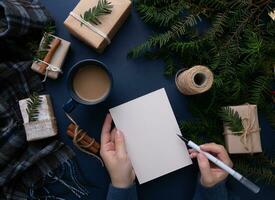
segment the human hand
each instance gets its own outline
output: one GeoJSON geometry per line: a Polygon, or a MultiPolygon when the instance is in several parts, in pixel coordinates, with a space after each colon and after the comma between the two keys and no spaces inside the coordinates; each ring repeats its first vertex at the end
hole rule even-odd
{"type": "MultiPolygon", "coordinates": [[[[212,187],[218,183],[224,180],[225,180],[228,175],[228,173],[211,162],[211,163],[203,153],[200,153],[192,149],[189,149],[189,153],[191,158],[197,158],[199,167],[201,174],[201,176],[200,181],[203,186],[208,187],[212,187]]],[[[227,152],[223,146],[213,143],[207,143],[209,144],[204,144],[200,146],[201,150],[209,153],[213,155],[222,161],[226,164],[231,167],[233,167],[233,164],[227,152]]]]}
{"type": "Polygon", "coordinates": [[[133,169],[132,165],[127,153],[123,133],[115,128],[111,131],[112,118],[109,113],[106,117],[102,130],[101,137],[101,147],[100,154],[103,160],[110,175],[112,184],[114,187],[121,188],[126,188],[133,184],[135,177],[135,173],[133,169]]]}

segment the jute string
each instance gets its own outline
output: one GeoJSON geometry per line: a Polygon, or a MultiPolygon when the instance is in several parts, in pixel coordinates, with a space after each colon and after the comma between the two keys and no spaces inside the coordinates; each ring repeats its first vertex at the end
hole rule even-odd
{"type": "MultiPolygon", "coordinates": [[[[244,146],[244,148],[252,153],[254,153],[253,144],[253,137],[250,138],[250,142],[248,145],[248,137],[255,133],[259,132],[262,129],[258,128],[256,128],[255,129],[254,124],[258,122],[256,122],[256,117],[252,112],[253,109],[250,104],[245,104],[248,106],[248,110],[247,117],[242,117],[242,124],[244,129],[242,131],[232,132],[231,134],[236,135],[237,134],[241,134],[240,139],[241,142],[244,146]],[[250,149],[249,147],[250,145],[250,149]]],[[[231,133],[223,133],[225,134],[229,134],[231,133]]]]}
{"type": "Polygon", "coordinates": [[[186,95],[190,95],[199,94],[208,91],[212,86],[214,77],[212,72],[206,67],[201,65],[197,65],[187,70],[181,70],[176,74],[175,81],[177,87],[180,92],[186,95]]]}
{"type": "Polygon", "coordinates": [[[102,166],[104,167],[104,164],[101,158],[95,154],[85,149],[90,147],[94,144],[95,140],[94,137],[90,144],[86,145],[81,144],[80,141],[84,138],[86,134],[84,134],[82,130],[79,127],[75,120],[67,113],[65,113],[68,118],[75,126],[76,127],[74,131],[73,144],[81,151],[94,157],[99,160],[102,166]]]}
{"type": "Polygon", "coordinates": [[[77,14],[73,12],[70,12],[70,16],[71,16],[77,20],[82,24],[83,24],[88,28],[95,33],[99,35],[105,39],[107,41],[108,45],[112,42],[111,41],[107,34],[103,32],[96,27],[90,23],[86,21],[77,14]]]}

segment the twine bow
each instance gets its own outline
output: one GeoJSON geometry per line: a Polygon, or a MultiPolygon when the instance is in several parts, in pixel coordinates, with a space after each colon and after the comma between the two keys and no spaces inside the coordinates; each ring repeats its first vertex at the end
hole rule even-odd
{"type": "Polygon", "coordinates": [[[46,62],[42,60],[39,59],[35,62],[40,62],[45,64],[47,65],[45,74],[44,78],[42,82],[45,82],[46,81],[48,77],[49,71],[61,73],[61,74],[63,73],[61,69],[60,68],[60,67],[55,66],[46,62]]]}
{"type": "Polygon", "coordinates": [[[73,143],[79,150],[92,156],[99,160],[102,166],[104,167],[104,164],[101,158],[95,154],[91,152],[86,150],[86,149],[90,147],[94,144],[95,140],[94,137],[92,141],[92,142],[87,145],[84,145],[79,142],[85,137],[85,135],[79,127],[79,126],[71,116],[67,113],[65,113],[68,118],[75,126],[73,141],[73,143]]]}
{"type": "Polygon", "coordinates": [[[59,73],[63,73],[60,67],[55,66],[46,62],[42,60],[38,59],[37,63],[38,62],[39,62],[43,63],[47,65],[45,74],[44,78],[42,82],[45,82],[47,79],[49,71],[57,72],[59,73]]]}
{"type": "MultiPolygon", "coordinates": [[[[232,132],[234,134],[241,134],[240,136],[240,140],[241,142],[244,146],[247,151],[249,151],[248,138],[251,134],[256,133],[260,131],[260,128],[255,128],[254,125],[256,122],[256,116],[252,114],[252,109],[251,105],[247,104],[248,108],[248,113],[247,117],[242,117],[242,121],[243,129],[242,131],[232,132]]],[[[251,151],[253,154],[253,143],[252,136],[250,142],[251,151]]]]}

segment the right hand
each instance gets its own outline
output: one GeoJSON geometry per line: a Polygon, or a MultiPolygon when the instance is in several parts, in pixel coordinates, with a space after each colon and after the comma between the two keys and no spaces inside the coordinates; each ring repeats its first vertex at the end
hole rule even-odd
{"type": "MultiPolygon", "coordinates": [[[[214,164],[209,161],[206,156],[202,153],[200,153],[192,149],[189,149],[189,153],[191,158],[197,158],[199,167],[201,174],[200,182],[203,186],[208,187],[212,187],[218,183],[226,179],[228,175],[228,173],[214,164]]],[[[213,155],[222,161],[226,164],[231,167],[233,167],[233,164],[227,152],[223,146],[215,143],[207,143],[209,144],[204,144],[200,146],[201,150],[209,153],[213,155]]]]}
{"type": "Polygon", "coordinates": [[[114,187],[121,188],[126,188],[133,184],[135,178],[135,174],[130,160],[127,153],[125,142],[124,138],[123,133],[115,128],[111,131],[112,122],[112,118],[109,113],[106,117],[102,130],[101,137],[101,148],[100,153],[103,160],[110,175],[112,184],[114,187]]]}

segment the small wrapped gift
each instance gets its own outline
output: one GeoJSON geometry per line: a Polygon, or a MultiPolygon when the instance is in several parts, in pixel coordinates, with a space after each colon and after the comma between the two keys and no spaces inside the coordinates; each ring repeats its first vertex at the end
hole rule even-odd
{"type": "Polygon", "coordinates": [[[83,41],[95,49],[99,53],[103,52],[106,46],[110,44],[111,40],[124,22],[127,18],[130,13],[131,9],[131,0],[108,0],[109,6],[111,6],[109,14],[102,15],[98,17],[98,20],[95,20],[95,23],[84,19],[87,14],[87,11],[93,12],[94,8],[103,1],[101,0],[81,0],[78,4],[70,14],[64,23],[65,27],[76,37],[83,41]]]}
{"type": "Polygon", "coordinates": [[[33,63],[31,67],[32,69],[33,70],[41,74],[45,75],[45,77],[44,82],[48,76],[49,77],[53,79],[57,79],[59,75],[62,71],[61,69],[64,61],[68,52],[70,46],[70,42],[69,42],[51,34],[47,33],[45,33],[41,41],[39,49],[37,53],[37,57],[33,63]]]}
{"type": "Polygon", "coordinates": [[[244,104],[246,105],[234,106],[230,106],[230,108],[234,111],[238,113],[242,121],[243,129],[242,131],[236,132],[232,132],[232,131],[229,126],[225,125],[224,126],[225,144],[227,149],[229,153],[233,154],[254,153],[262,152],[259,123],[258,120],[257,107],[256,105],[244,104]]]}
{"type": "Polygon", "coordinates": [[[57,127],[56,120],[54,116],[53,110],[51,102],[50,97],[49,95],[42,95],[38,96],[33,94],[30,98],[24,99],[19,101],[19,104],[21,112],[23,119],[26,135],[27,141],[32,141],[41,139],[46,138],[57,135],[57,127]]]}

